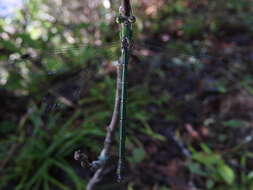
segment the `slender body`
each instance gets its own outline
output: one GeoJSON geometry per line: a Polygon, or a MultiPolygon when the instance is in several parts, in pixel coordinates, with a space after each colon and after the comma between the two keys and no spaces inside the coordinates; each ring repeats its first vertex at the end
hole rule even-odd
{"type": "Polygon", "coordinates": [[[135,20],[133,16],[131,14],[131,8],[129,0],[123,0],[122,6],[120,9],[120,15],[117,22],[121,23],[121,30],[122,56],[121,65],[122,63],[121,72],[121,86],[120,107],[120,128],[119,132],[120,136],[119,154],[118,171],[117,169],[118,181],[122,181],[123,177],[124,166],[125,158],[125,151],[126,129],[126,111],[127,89],[126,81],[127,77],[127,69],[129,60],[131,43],[132,31],[132,24],[135,20]]]}

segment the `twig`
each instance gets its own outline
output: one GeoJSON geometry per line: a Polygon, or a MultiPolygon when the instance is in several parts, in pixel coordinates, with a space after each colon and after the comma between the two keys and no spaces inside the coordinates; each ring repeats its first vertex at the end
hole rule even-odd
{"type": "Polygon", "coordinates": [[[100,154],[99,159],[98,161],[93,161],[93,164],[97,164],[98,166],[98,168],[93,176],[88,183],[87,188],[87,190],[93,190],[95,185],[100,181],[101,181],[101,179],[105,169],[105,165],[110,155],[111,148],[114,137],[115,130],[117,125],[117,123],[119,116],[120,97],[120,93],[121,71],[121,64],[118,64],[117,67],[117,82],[116,87],[115,100],[114,109],[111,121],[109,125],[108,127],[107,125],[107,132],[104,143],[104,146],[100,154]]]}

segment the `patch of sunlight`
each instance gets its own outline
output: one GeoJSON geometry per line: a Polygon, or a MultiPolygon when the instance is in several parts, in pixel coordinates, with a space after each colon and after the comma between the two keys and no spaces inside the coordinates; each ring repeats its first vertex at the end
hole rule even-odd
{"type": "Polygon", "coordinates": [[[32,24],[27,27],[27,31],[31,34],[31,38],[34,40],[35,40],[41,37],[43,32],[42,29],[41,23],[37,21],[35,21],[31,23],[32,24]]]}
{"type": "Polygon", "coordinates": [[[21,8],[24,3],[24,0],[0,0],[0,17],[5,18],[14,16],[17,10],[21,8]]]}
{"type": "Polygon", "coordinates": [[[9,75],[8,71],[3,68],[0,68],[0,85],[5,85],[7,81],[9,75]]]}
{"type": "Polygon", "coordinates": [[[109,9],[111,6],[111,4],[109,0],[103,0],[103,4],[106,9],[109,9]]]}

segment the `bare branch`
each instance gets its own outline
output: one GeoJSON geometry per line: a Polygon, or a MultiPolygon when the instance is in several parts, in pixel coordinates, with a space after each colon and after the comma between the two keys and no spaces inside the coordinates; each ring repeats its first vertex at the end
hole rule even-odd
{"type": "Polygon", "coordinates": [[[94,186],[100,181],[101,181],[105,168],[105,165],[110,155],[112,144],[114,137],[115,130],[117,126],[117,123],[119,115],[120,97],[120,86],[121,78],[120,74],[121,68],[121,64],[118,64],[117,67],[117,80],[115,96],[115,100],[114,109],[111,121],[109,125],[108,127],[107,125],[107,132],[104,143],[104,146],[100,154],[99,159],[98,161],[94,161],[93,163],[95,163],[99,164],[98,168],[93,176],[88,183],[87,188],[87,190],[94,190],[94,186]]]}

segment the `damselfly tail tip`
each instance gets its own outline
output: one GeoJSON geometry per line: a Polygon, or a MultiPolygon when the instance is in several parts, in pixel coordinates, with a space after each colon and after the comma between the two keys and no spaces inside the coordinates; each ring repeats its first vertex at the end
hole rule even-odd
{"type": "Polygon", "coordinates": [[[122,175],[118,175],[117,177],[117,181],[118,183],[122,183],[124,179],[122,175]]]}
{"type": "Polygon", "coordinates": [[[124,168],[125,164],[123,163],[125,163],[123,159],[119,159],[118,163],[117,172],[117,181],[118,183],[122,183],[124,179],[125,173],[125,166],[124,168]]]}

